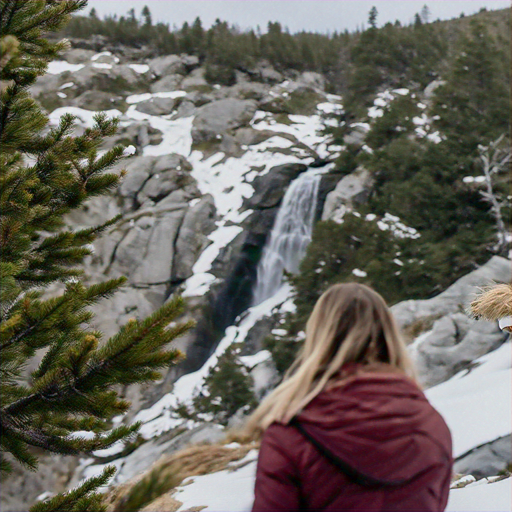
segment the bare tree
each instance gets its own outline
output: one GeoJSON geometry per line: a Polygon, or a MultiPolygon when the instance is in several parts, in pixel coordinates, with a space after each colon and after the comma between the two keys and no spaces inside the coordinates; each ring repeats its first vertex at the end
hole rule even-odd
{"type": "Polygon", "coordinates": [[[495,183],[497,175],[509,168],[512,152],[510,146],[504,147],[500,146],[505,136],[502,135],[487,146],[478,145],[479,159],[482,165],[482,169],[484,174],[486,190],[481,190],[480,193],[485,201],[489,203],[491,212],[495,219],[498,237],[498,242],[495,249],[498,254],[503,254],[510,242],[506,226],[503,217],[502,210],[509,202],[507,197],[501,198],[496,189],[495,183]]]}

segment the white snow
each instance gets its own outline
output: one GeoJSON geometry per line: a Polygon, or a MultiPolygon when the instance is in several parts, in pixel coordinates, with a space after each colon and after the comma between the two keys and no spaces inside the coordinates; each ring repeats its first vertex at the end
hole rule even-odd
{"type": "Polygon", "coordinates": [[[149,100],[153,98],[177,98],[185,96],[187,94],[186,91],[182,91],[178,90],[178,91],[161,92],[153,93],[146,93],[128,96],[125,101],[129,104],[135,104],[140,102],[149,100]]]}
{"type": "MultiPolygon", "coordinates": [[[[49,116],[50,124],[56,125],[59,123],[61,116],[67,113],[71,114],[77,117],[77,124],[89,128],[94,126],[94,117],[100,112],[86,110],[78,107],[62,107],[53,111],[49,116]]],[[[103,112],[109,117],[118,117],[123,114],[117,109],[112,109],[103,112]]]]}
{"type": "Polygon", "coordinates": [[[123,156],[130,156],[136,153],[136,148],[132,145],[128,145],[130,146],[125,147],[123,151],[123,156]]]}
{"type": "Polygon", "coordinates": [[[113,55],[112,52],[108,51],[104,51],[99,53],[98,53],[91,57],[91,61],[95,62],[97,60],[101,57],[104,56],[112,56],[115,63],[119,63],[119,58],[116,56],[114,56],[113,55]]]}
{"type": "Polygon", "coordinates": [[[485,182],[486,178],[482,175],[483,176],[475,176],[477,177],[472,176],[468,176],[464,177],[462,181],[465,183],[481,183],[485,182]]]}
{"type": "Polygon", "coordinates": [[[112,69],[113,65],[108,63],[94,63],[93,62],[92,67],[102,69],[112,69]]]}
{"type": "Polygon", "coordinates": [[[262,350],[257,353],[253,355],[249,356],[243,356],[239,358],[242,363],[247,367],[252,368],[257,365],[270,359],[272,354],[267,350],[262,350]]]}
{"type": "Polygon", "coordinates": [[[218,359],[232,343],[244,341],[248,332],[258,320],[271,314],[274,309],[290,298],[291,289],[286,283],[274,296],[258,305],[247,310],[239,321],[238,325],[231,326],[226,329],[224,338],[220,342],[215,351],[201,368],[195,372],[185,375],[176,381],[172,392],[165,395],[151,407],[140,411],[133,420],[145,422],[139,433],[147,439],[157,436],[184,422],[172,412],[179,403],[189,404],[202,386],[204,379],[208,374],[210,369],[216,364],[218,359]]]}
{"type": "Polygon", "coordinates": [[[512,342],[509,340],[496,350],[474,361],[480,365],[468,372],[462,371],[447,381],[427,390],[426,395],[429,400],[445,419],[452,433],[453,439],[453,452],[455,457],[465,453],[475,447],[511,433],[512,429],[511,419],[512,415],[512,342]]]}
{"type": "Polygon", "coordinates": [[[360,277],[366,277],[367,275],[368,274],[364,271],[357,268],[356,268],[352,270],[352,272],[355,276],[360,277]]]}
{"type": "Polygon", "coordinates": [[[460,489],[451,489],[446,512],[504,512],[512,510],[512,481],[510,477],[506,479],[489,483],[487,479],[483,479],[460,489]]]}
{"type": "Polygon", "coordinates": [[[64,93],[58,91],[57,94],[60,98],[67,98],[67,95],[64,93]]]}
{"type": "Polygon", "coordinates": [[[145,64],[129,64],[128,67],[129,67],[139,74],[143,74],[149,71],[149,66],[145,64]]]}
{"type": "Polygon", "coordinates": [[[60,90],[71,87],[75,85],[74,82],[67,82],[63,84],[59,87],[60,90]]]}
{"type": "Polygon", "coordinates": [[[253,499],[253,491],[256,466],[256,462],[252,462],[233,472],[226,470],[206,475],[189,478],[179,487],[174,498],[183,503],[177,512],[188,510],[193,507],[204,507],[203,511],[228,512],[247,512],[251,510],[253,499]]]}
{"type": "MultiPolygon", "coordinates": [[[[377,226],[383,231],[390,230],[396,237],[401,238],[408,238],[415,239],[420,237],[420,234],[414,228],[407,226],[401,222],[399,217],[392,215],[388,213],[385,213],[384,217],[380,220],[377,221],[377,226]]],[[[370,221],[376,218],[373,214],[367,214],[365,219],[370,221]]]]}
{"type": "Polygon", "coordinates": [[[67,71],[71,72],[75,72],[83,68],[84,68],[84,64],[71,64],[65,61],[51,61],[48,65],[47,73],[52,74],[60,74],[67,71]]]}

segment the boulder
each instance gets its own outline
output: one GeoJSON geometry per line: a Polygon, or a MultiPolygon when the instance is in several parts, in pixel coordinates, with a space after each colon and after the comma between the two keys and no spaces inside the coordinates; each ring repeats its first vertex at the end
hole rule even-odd
{"type": "Polygon", "coordinates": [[[147,114],[156,116],[161,115],[167,115],[172,113],[179,99],[173,98],[161,98],[155,97],[148,100],[140,102],[137,105],[136,110],[147,114]]]}
{"type": "Polygon", "coordinates": [[[459,279],[442,293],[430,299],[422,300],[409,300],[401,302],[392,307],[393,314],[403,329],[418,321],[458,312],[466,308],[480,287],[497,282],[510,282],[512,275],[512,268],[510,260],[499,256],[493,256],[486,264],[459,279]]]}
{"type": "Polygon", "coordinates": [[[192,135],[193,141],[197,143],[210,140],[214,140],[228,130],[240,127],[248,124],[252,118],[256,109],[256,103],[252,100],[224,99],[209,103],[199,108],[193,122],[192,135]]]}
{"type": "Polygon", "coordinates": [[[183,79],[183,76],[178,74],[170,74],[172,75],[165,76],[156,82],[151,85],[150,89],[151,93],[164,92],[174,91],[178,89],[183,79]]]}
{"type": "Polygon", "coordinates": [[[68,74],[62,73],[67,76],[66,80],[72,81],[83,91],[97,90],[121,94],[126,92],[126,87],[133,87],[140,83],[143,78],[127,65],[113,65],[108,69],[95,67],[91,65],[86,65],[81,69],[68,76],[68,74]]]}
{"type": "Polygon", "coordinates": [[[240,82],[228,89],[228,96],[243,99],[253,99],[258,101],[263,99],[268,94],[269,90],[269,86],[265,84],[254,82],[240,82]]]}
{"type": "Polygon", "coordinates": [[[266,61],[260,61],[254,68],[250,70],[250,74],[260,81],[270,84],[275,84],[283,81],[284,79],[282,74],[278,72],[266,61]]]}
{"type": "Polygon", "coordinates": [[[262,176],[257,176],[252,183],[255,192],[249,199],[245,200],[244,205],[247,208],[260,210],[277,207],[280,203],[285,192],[290,182],[307,169],[307,165],[296,163],[277,166],[270,169],[268,173],[262,176]]]}
{"type": "Polygon", "coordinates": [[[249,373],[253,380],[253,390],[256,396],[257,400],[261,400],[264,396],[278,384],[281,378],[272,359],[270,358],[260,363],[259,363],[252,368],[249,373]]]}
{"type": "Polygon", "coordinates": [[[304,72],[298,77],[296,81],[302,85],[312,88],[318,91],[325,91],[325,86],[326,82],[324,77],[322,74],[314,72],[304,72]]]}
{"type": "Polygon", "coordinates": [[[182,89],[186,90],[191,88],[198,87],[210,87],[208,83],[204,77],[205,69],[201,67],[201,68],[194,69],[191,73],[184,78],[181,84],[182,89]]]}
{"type": "Polygon", "coordinates": [[[361,124],[353,127],[352,131],[344,136],[344,145],[352,145],[361,146],[364,142],[369,128],[361,124]]]}
{"type": "Polygon", "coordinates": [[[198,57],[194,55],[181,54],[180,57],[183,64],[187,73],[191,72],[192,71],[196,68],[198,67],[200,62],[198,57]]]}
{"type": "MultiPolygon", "coordinates": [[[[113,108],[113,103],[115,100],[112,95],[113,94],[100,91],[91,90],[85,92],[79,96],[72,100],[72,104],[77,107],[89,110],[95,111],[108,110],[113,108]]],[[[119,100],[122,98],[116,98],[119,100]]]]}
{"type": "Polygon", "coordinates": [[[454,464],[454,471],[459,474],[472,475],[478,479],[497,475],[509,469],[512,462],[512,443],[511,434],[497,439],[491,442],[478,447],[472,450],[468,453],[458,457],[454,464]]]}
{"type": "Polygon", "coordinates": [[[434,95],[436,89],[446,83],[446,81],[442,80],[435,80],[426,86],[426,87],[424,91],[424,95],[426,99],[431,99],[434,95]]]}
{"type": "Polygon", "coordinates": [[[213,198],[209,193],[200,199],[198,203],[188,209],[183,220],[175,246],[175,254],[174,265],[172,273],[174,281],[181,281],[186,279],[192,275],[192,268],[202,251],[211,243],[207,236],[215,229],[215,216],[216,210],[213,198]]]}
{"type": "Polygon", "coordinates": [[[143,156],[132,158],[125,167],[126,171],[126,176],[118,190],[118,194],[123,200],[123,207],[126,212],[137,208],[148,198],[158,200],[162,199],[166,195],[182,186],[190,183],[189,176],[184,179],[184,172],[188,174],[191,169],[189,162],[181,155],[173,153],[167,155],[163,155],[159,157],[143,156]],[[148,185],[144,193],[139,198],[139,193],[148,185]],[[149,182],[153,179],[152,183],[149,182]]]}
{"type": "Polygon", "coordinates": [[[179,56],[175,55],[166,55],[149,60],[148,63],[150,70],[154,76],[159,77],[178,73],[181,74],[185,73],[185,66],[182,60],[179,56]]]}
{"type": "Polygon", "coordinates": [[[2,476],[2,491],[0,495],[0,508],[2,512],[15,512],[28,511],[39,496],[44,495],[48,497],[54,493],[66,491],[69,478],[78,465],[78,458],[56,454],[38,454],[39,463],[37,472],[31,470],[22,466],[17,462],[12,464],[13,470],[10,474],[2,476]]]}
{"type": "Polygon", "coordinates": [[[72,64],[77,64],[88,63],[92,60],[90,59],[97,53],[92,50],[84,49],[74,48],[69,50],[62,53],[62,59],[72,64]]]}
{"type": "Polygon", "coordinates": [[[66,81],[63,81],[62,74],[47,74],[38,77],[34,85],[30,87],[29,91],[34,98],[36,98],[43,94],[53,93],[59,89],[59,87],[66,81]]]}
{"type": "Polygon", "coordinates": [[[432,329],[421,336],[410,346],[410,353],[414,361],[419,374],[422,385],[426,387],[430,387],[445,381],[461,370],[470,366],[472,362],[487,353],[499,347],[503,342],[506,336],[500,331],[495,322],[477,321],[462,313],[452,313],[444,316],[434,322],[432,329]]]}
{"type": "Polygon", "coordinates": [[[123,236],[112,255],[112,261],[108,270],[109,276],[116,277],[127,274],[130,283],[139,286],[144,286],[170,283],[174,254],[174,243],[182,222],[187,207],[186,203],[175,203],[167,206],[167,210],[157,212],[149,211],[145,214],[130,218],[118,229],[123,231],[123,236]]]}
{"type": "Polygon", "coordinates": [[[373,179],[369,171],[360,166],[352,173],[344,177],[339,181],[334,190],[327,194],[322,214],[322,220],[329,220],[327,219],[339,220],[347,209],[351,209],[353,206],[366,202],[373,184],[373,179]]]}
{"type": "Polygon", "coordinates": [[[399,324],[405,332],[417,337],[409,348],[411,356],[418,370],[421,383],[427,387],[443,382],[460,371],[470,366],[473,360],[497,348],[506,338],[495,322],[477,321],[468,317],[463,313],[480,287],[496,282],[510,282],[512,271],[510,261],[495,255],[483,266],[458,280],[445,291],[433,298],[425,300],[412,300],[404,301],[392,307],[392,311],[399,324]]]}
{"type": "Polygon", "coordinates": [[[196,113],[196,108],[194,104],[190,101],[185,100],[180,103],[173,116],[172,119],[177,119],[181,118],[190,117],[196,113]]]}

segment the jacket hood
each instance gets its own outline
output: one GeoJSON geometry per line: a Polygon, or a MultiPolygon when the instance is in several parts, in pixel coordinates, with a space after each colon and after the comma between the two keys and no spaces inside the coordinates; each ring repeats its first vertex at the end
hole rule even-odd
{"type": "Polygon", "coordinates": [[[340,383],[324,390],[298,415],[297,420],[300,425],[314,441],[360,474],[386,484],[408,481],[437,465],[451,461],[451,435],[443,419],[429,403],[417,384],[403,374],[395,371],[356,372],[340,383]]]}

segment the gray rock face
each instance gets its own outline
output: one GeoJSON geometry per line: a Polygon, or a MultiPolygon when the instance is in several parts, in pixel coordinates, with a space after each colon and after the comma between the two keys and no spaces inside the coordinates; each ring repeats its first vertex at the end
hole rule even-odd
{"type": "Polygon", "coordinates": [[[98,68],[91,65],[86,65],[85,67],[75,72],[69,76],[65,73],[62,74],[67,76],[66,80],[74,82],[80,91],[96,90],[110,92],[114,90],[119,93],[123,93],[123,87],[126,86],[132,87],[144,80],[143,76],[138,74],[127,65],[112,65],[111,69],[98,68]]]}
{"type": "Polygon", "coordinates": [[[136,110],[151,115],[159,116],[160,115],[167,115],[172,113],[177,102],[177,99],[171,98],[160,98],[156,97],[139,103],[138,102],[136,110]]]}
{"type": "Polygon", "coordinates": [[[363,144],[366,137],[367,131],[364,127],[360,126],[356,126],[352,131],[344,136],[344,145],[354,145],[359,146],[363,144]]]}
{"type": "Polygon", "coordinates": [[[221,135],[228,130],[247,125],[252,118],[256,109],[256,103],[251,100],[223,99],[205,105],[199,108],[193,122],[192,137],[195,143],[216,139],[217,135],[221,135]]]}
{"type": "Polygon", "coordinates": [[[373,183],[372,177],[369,171],[361,167],[352,173],[344,177],[339,181],[334,190],[329,193],[326,198],[322,215],[322,220],[334,219],[335,220],[341,218],[346,210],[351,208],[355,205],[365,202],[367,199],[373,183]]]}
{"type": "MultiPolygon", "coordinates": [[[[150,466],[164,455],[169,455],[190,445],[201,443],[214,443],[219,442],[225,438],[225,432],[221,426],[211,423],[206,423],[169,439],[167,435],[158,439],[149,441],[138,448],[129,455],[123,459],[123,463],[114,477],[113,484],[124,483],[139,474],[150,466]]],[[[76,485],[81,477],[81,474],[75,474],[72,484],[76,485]]]]}
{"type": "Polygon", "coordinates": [[[422,384],[427,387],[443,382],[459,371],[469,366],[472,361],[498,347],[506,338],[495,323],[472,320],[462,313],[471,301],[478,288],[496,282],[510,282],[512,271],[510,261],[495,255],[488,263],[460,279],[442,293],[428,300],[411,300],[402,302],[392,307],[392,311],[400,326],[412,332],[420,332],[431,328],[429,332],[424,332],[410,345],[410,352],[418,370],[422,384]]]}
{"type": "Polygon", "coordinates": [[[2,512],[18,512],[27,511],[41,494],[48,492],[56,493],[65,491],[68,487],[69,480],[70,476],[77,466],[78,462],[77,458],[53,454],[51,456],[45,455],[39,458],[38,472],[34,472],[24,468],[17,464],[13,464],[13,472],[7,476],[2,476],[2,491],[0,494],[0,508],[2,512]]]}
{"type": "Polygon", "coordinates": [[[321,91],[325,91],[325,80],[324,76],[318,73],[314,72],[303,72],[296,81],[303,85],[321,91]]]}
{"type": "Polygon", "coordinates": [[[456,460],[454,464],[454,472],[461,474],[470,474],[474,476],[478,479],[496,475],[509,467],[512,462],[512,440],[510,435],[508,435],[476,448],[456,460]]]}
{"type": "Polygon", "coordinates": [[[185,66],[182,60],[179,56],[175,55],[166,55],[168,56],[163,56],[152,59],[148,63],[151,72],[157,77],[161,77],[177,73],[182,75],[185,71],[185,66]]]}
{"type": "Polygon", "coordinates": [[[491,284],[495,281],[500,282],[510,282],[512,273],[511,260],[498,256],[493,256],[485,265],[461,278],[443,292],[435,297],[425,300],[408,300],[393,306],[392,310],[395,317],[402,327],[406,327],[420,319],[435,316],[459,312],[467,307],[479,287],[491,284]]]}
{"type": "Polygon", "coordinates": [[[280,377],[271,358],[256,365],[249,373],[253,380],[253,389],[257,399],[260,400],[279,383],[280,377]]]}
{"type": "Polygon", "coordinates": [[[175,190],[193,181],[188,173],[191,169],[190,163],[182,156],[177,154],[170,154],[159,157],[135,157],[125,166],[127,174],[119,189],[118,194],[123,199],[125,211],[129,211],[149,199],[153,201],[158,200],[175,190]]]}
{"type": "Polygon", "coordinates": [[[177,90],[183,80],[183,76],[178,74],[174,74],[165,76],[156,82],[151,85],[150,89],[151,93],[163,92],[167,92],[177,90]]]}
{"type": "Polygon", "coordinates": [[[210,243],[208,236],[215,228],[215,214],[216,210],[213,198],[210,194],[207,194],[196,204],[188,209],[183,220],[175,248],[175,255],[173,273],[173,278],[178,281],[184,280],[192,275],[192,268],[201,253],[210,243]]]}
{"type": "Polygon", "coordinates": [[[469,366],[473,360],[499,347],[505,338],[503,334],[494,323],[472,320],[462,313],[453,313],[442,317],[434,323],[432,330],[420,337],[410,348],[410,352],[416,364],[423,385],[429,387],[445,381],[459,371],[469,366]]]}
{"type": "Polygon", "coordinates": [[[434,94],[436,89],[446,83],[446,81],[442,80],[435,80],[428,84],[424,91],[424,96],[428,99],[432,98],[434,94]]]}
{"type": "Polygon", "coordinates": [[[272,208],[278,206],[284,194],[284,192],[290,182],[307,169],[307,166],[303,164],[285,164],[271,168],[268,173],[262,176],[257,176],[254,180],[252,184],[256,192],[245,203],[247,208],[256,209],[263,209],[272,208]]]}
{"type": "Polygon", "coordinates": [[[67,51],[62,54],[62,59],[72,64],[90,63],[91,58],[97,53],[92,50],[74,48],[67,51]]]}
{"type": "Polygon", "coordinates": [[[88,110],[97,111],[104,110],[108,110],[113,108],[112,104],[114,100],[112,94],[100,91],[91,91],[93,90],[85,92],[73,100],[73,105],[88,110]]]}
{"type": "Polygon", "coordinates": [[[197,68],[184,78],[181,84],[182,89],[186,90],[190,88],[199,87],[207,87],[208,83],[204,77],[205,72],[204,68],[197,68]]]}

